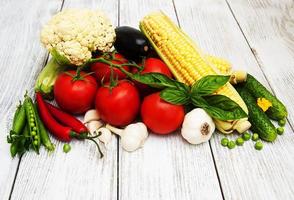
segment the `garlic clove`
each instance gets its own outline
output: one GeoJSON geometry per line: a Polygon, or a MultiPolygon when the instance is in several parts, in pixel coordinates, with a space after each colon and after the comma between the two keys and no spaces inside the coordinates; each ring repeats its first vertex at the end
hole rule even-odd
{"type": "Polygon", "coordinates": [[[90,109],[92,110],[88,110],[85,114],[83,122],[85,124],[92,121],[96,121],[100,120],[100,116],[97,110],[95,109],[90,109]]]}
{"type": "Polygon", "coordinates": [[[140,132],[142,136],[142,138],[146,139],[148,136],[148,132],[147,128],[145,124],[141,122],[138,122],[137,124],[141,131],[140,132]]]}
{"type": "Polygon", "coordinates": [[[97,135],[98,133],[102,133],[101,134],[98,138],[99,140],[105,144],[111,143],[110,142],[112,138],[112,134],[110,130],[104,127],[101,127],[103,128],[98,128],[100,129],[96,130],[97,135]]]}
{"type": "Polygon", "coordinates": [[[95,131],[104,125],[103,124],[101,121],[91,121],[87,123],[87,127],[89,130],[91,135],[95,135],[95,131]]]}
{"type": "Polygon", "coordinates": [[[126,137],[122,137],[121,140],[122,148],[127,151],[130,152],[134,151],[141,147],[142,146],[140,138],[135,138],[131,136],[132,137],[124,136],[126,137]]]}

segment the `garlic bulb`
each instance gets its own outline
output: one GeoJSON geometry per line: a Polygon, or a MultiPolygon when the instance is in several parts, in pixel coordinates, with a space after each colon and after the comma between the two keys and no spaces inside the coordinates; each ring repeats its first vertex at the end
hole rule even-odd
{"type": "Polygon", "coordinates": [[[206,111],[200,108],[196,108],[186,114],[184,119],[181,131],[181,135],[182,135],[184,139],[186,139],[189,143],[194,144],[199,144],[205,142],[206,142],[210,139],[212,135],[215,130],[215,125],[212,119],[206,112],[206,111]]]}
{"type": "Polygon", "coordinates": [[[147,127],[142,122],[138,122],[138,123],[131,124],[125,127],[125,129],[119,129],[107,124],[106,127],[114,133],[120,136],[121,138],[121,143],[124,150],[129,151],[129,152],[134,151],[143,146],[144,143],[148,136],[148,134],[147,127]]]}

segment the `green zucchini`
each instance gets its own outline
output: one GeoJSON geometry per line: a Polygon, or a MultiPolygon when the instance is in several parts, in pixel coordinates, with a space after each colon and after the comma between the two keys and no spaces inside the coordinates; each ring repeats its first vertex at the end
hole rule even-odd
{"type": "Polygon", "coordinates": [[[249,112],[248,117],[249,115],[249,120],[251,124],[251,128],[250,129],[254,132],[258,133],[260,138],[264,140],[269,142],[273,142],[276,138],[277,136],[277,132],[275,127],[272,123],[268,117],[257,104],[255,99],[248,90],[244,87],[237,87],[236,89],[244,101],[247,106],[249,112]]]}
{"type": "Polygon", "coordinates": [[[285,119],[287,116],[287,110],[284,104],[279,100],[258,81],[252,75],[248,74],[247,76],[247,80],[244,87],[257,99],[258,98],[264,98],[268,100],[272,103],[272,105],[266,112],[267,116],[274,120],[278,120],[285,119]]]}

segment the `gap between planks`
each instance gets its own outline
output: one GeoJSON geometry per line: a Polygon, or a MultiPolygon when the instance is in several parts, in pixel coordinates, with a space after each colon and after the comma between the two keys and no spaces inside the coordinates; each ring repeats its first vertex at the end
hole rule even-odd
{"type": "MultiPolygon", "coordinates": [[[[208,141],[211,154],[215,170],[217,177],[217,178],[219,185],[221,193],[222,198],[223,200],[225,199],[222,185],[219,174],[218,169],[216,163],[215,157],[211,146],[211,142],[210,140],[208,141]]],[[[181,28],[181,25],[179,19],[178,14],[174,0],[172,0],[172,2],[174,9],[177,21],[179,27],[181,28]]]]}

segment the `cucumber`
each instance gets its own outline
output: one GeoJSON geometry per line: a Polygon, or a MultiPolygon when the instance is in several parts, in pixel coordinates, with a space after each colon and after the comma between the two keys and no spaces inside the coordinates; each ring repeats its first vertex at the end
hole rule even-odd
{"type": "Polygon", "coordinates": [[[272,103],[272,105],[266,112],[267,116],[274,120],[278,120],[285,119],[287,116],[287,110],[284,104],[280,101],[263,86],[259,81],[255,79],[252,75],[248,74],[247,76],[247,80],[244,86],[256,99],[259,98],[264,98],[268,100],[272,103]]]}
{"type": "Polygon", "coordinates": [[[254,132],[258,133],[260,138],[264,140],[269,142],[273,142],[276,138],[277,136],[277,132],[275,127],[272,123],[268,117],[257,104],[256,100],[248,90],[244,87],[237,87],[236,89],[244,101],[247,106],[249,112],[248,117],[249,115],[249,120],[251,124],[251,128],[250,129],[254,132]]]}

